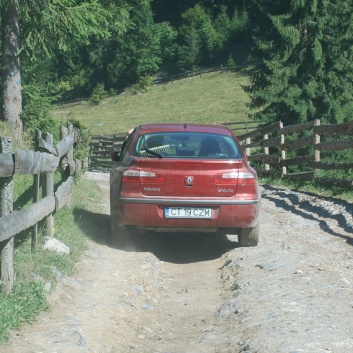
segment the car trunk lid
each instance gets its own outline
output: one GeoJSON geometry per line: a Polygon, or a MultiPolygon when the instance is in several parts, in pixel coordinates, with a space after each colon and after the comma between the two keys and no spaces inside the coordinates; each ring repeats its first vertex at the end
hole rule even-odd
{"type": "Polygon", "coordinates": [[[147,196],[174,197],[214,197],[231,197],[236,195],[239,166],[243,163],[239,160],[222,160],[196,161],[174,160],[168,161],[164,159],[150,159],[147,161],[141,159],[134,167],[137,167],[144,176],[141,180],[141,193],[147,196]]]}

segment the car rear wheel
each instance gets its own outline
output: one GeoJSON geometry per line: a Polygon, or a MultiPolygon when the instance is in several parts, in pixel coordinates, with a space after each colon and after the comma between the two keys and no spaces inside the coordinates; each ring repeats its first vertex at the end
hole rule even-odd
{"type": "Polygon", "coordinates": [[[124,226],[120,226],[115,223],[117,222],[112,219],[111,222],[111,243],[115,246],[122,249],[126,247],[128,245],[130,237],[130,232],[126,230],[124,226]]]}
{"type": "Polygon", "coordinates": [[[260,225],[258,224],[257,226],[250,228],[241,228],[240,232],[238,236],[238,242],[241,247],[248,247],[257,246],[259,241],[259,239],[260,225]]]}

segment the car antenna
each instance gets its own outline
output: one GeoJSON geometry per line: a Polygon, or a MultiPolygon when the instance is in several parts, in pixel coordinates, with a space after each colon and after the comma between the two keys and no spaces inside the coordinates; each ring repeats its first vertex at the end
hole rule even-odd
{"type": "Polygon", "coordinates": [[[184,126],[185,130],[187,128],[187,124],[185,122],[184,126]]]}

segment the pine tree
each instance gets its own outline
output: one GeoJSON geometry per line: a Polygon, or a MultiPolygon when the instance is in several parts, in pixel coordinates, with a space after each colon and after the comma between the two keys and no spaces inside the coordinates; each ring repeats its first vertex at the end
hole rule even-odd
{"type": "Polygon", "coordinates": [[[254,29],[253,44],[253,52],[259,63],[250,78],[250,85],[244,88],[250,97],[250,106],[253,110],[252,117],[268,122],[272,122],[280,120],[286,123],[298,123],[320,118],[324,122],[342,122],[353,118],[353,25],[352,16],[353,0],[294,0],[290,1],[284,0],[269,1],[265,0],[253,0],[251,9],[249,12],[254,29]]]}
{"type": "Polygon", "coordinates": [[[110,25],[120,26],[123,30],[128,15],[123,6],[118,6],[114,1],[100,2],[96,0],[79,1],[75,0],[61,0],[39,1],[28,0],[21,2],[21,7],[18,0],[1,0],[0,7],[2,30],[2,78],[3,82],[2,91],[2,114],[1,119],[10,123],[15,139],[21,139],[23,126],[21,117],[22,105],[20,55],[26,55],[34,58],[44,51],[49,55],[56,48],[66,51],[74,47],[78,43],[84,43],[88,44],[92,35],[106,37],[110,35],[110,25]],[[20,35],[22,40],[20,43],[20,35]]]}

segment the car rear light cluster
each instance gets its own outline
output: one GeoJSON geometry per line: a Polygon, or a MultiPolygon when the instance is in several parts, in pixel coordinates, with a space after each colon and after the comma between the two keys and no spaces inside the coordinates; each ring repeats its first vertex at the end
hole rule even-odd
{"type": "Polygon", "coordinates": [[[123,174],[122,180],[123,182],[127,182],[150,183],[160,183],[164,182],[164,178],[163,174],[155,172],[144,171],[140,170],[126,170],[123,174]]]}
{"type": "Polygon", "coordinates": [[[244,171],[240,171],[239,173],[238,180],[238,185],[255,185],[257,182],[256,175],[252,174],[254,173],[244,171]]]}
{"type": "Polygon", "coordinates": [[[234,172],[236,173],[224,173],[216,174],[214,177],[214,184],[217,185],[235,185],[237,184],[238,176],[238,172],[234,172]]]}
{"type": "Polygon", "coordinates": [[[253,173],[246,171],[238,171],[240,172],[224,173],[216,174],[214,177],[214,184],[217,185],[255,185],[256,183],[256,177],[253,173]]]}

